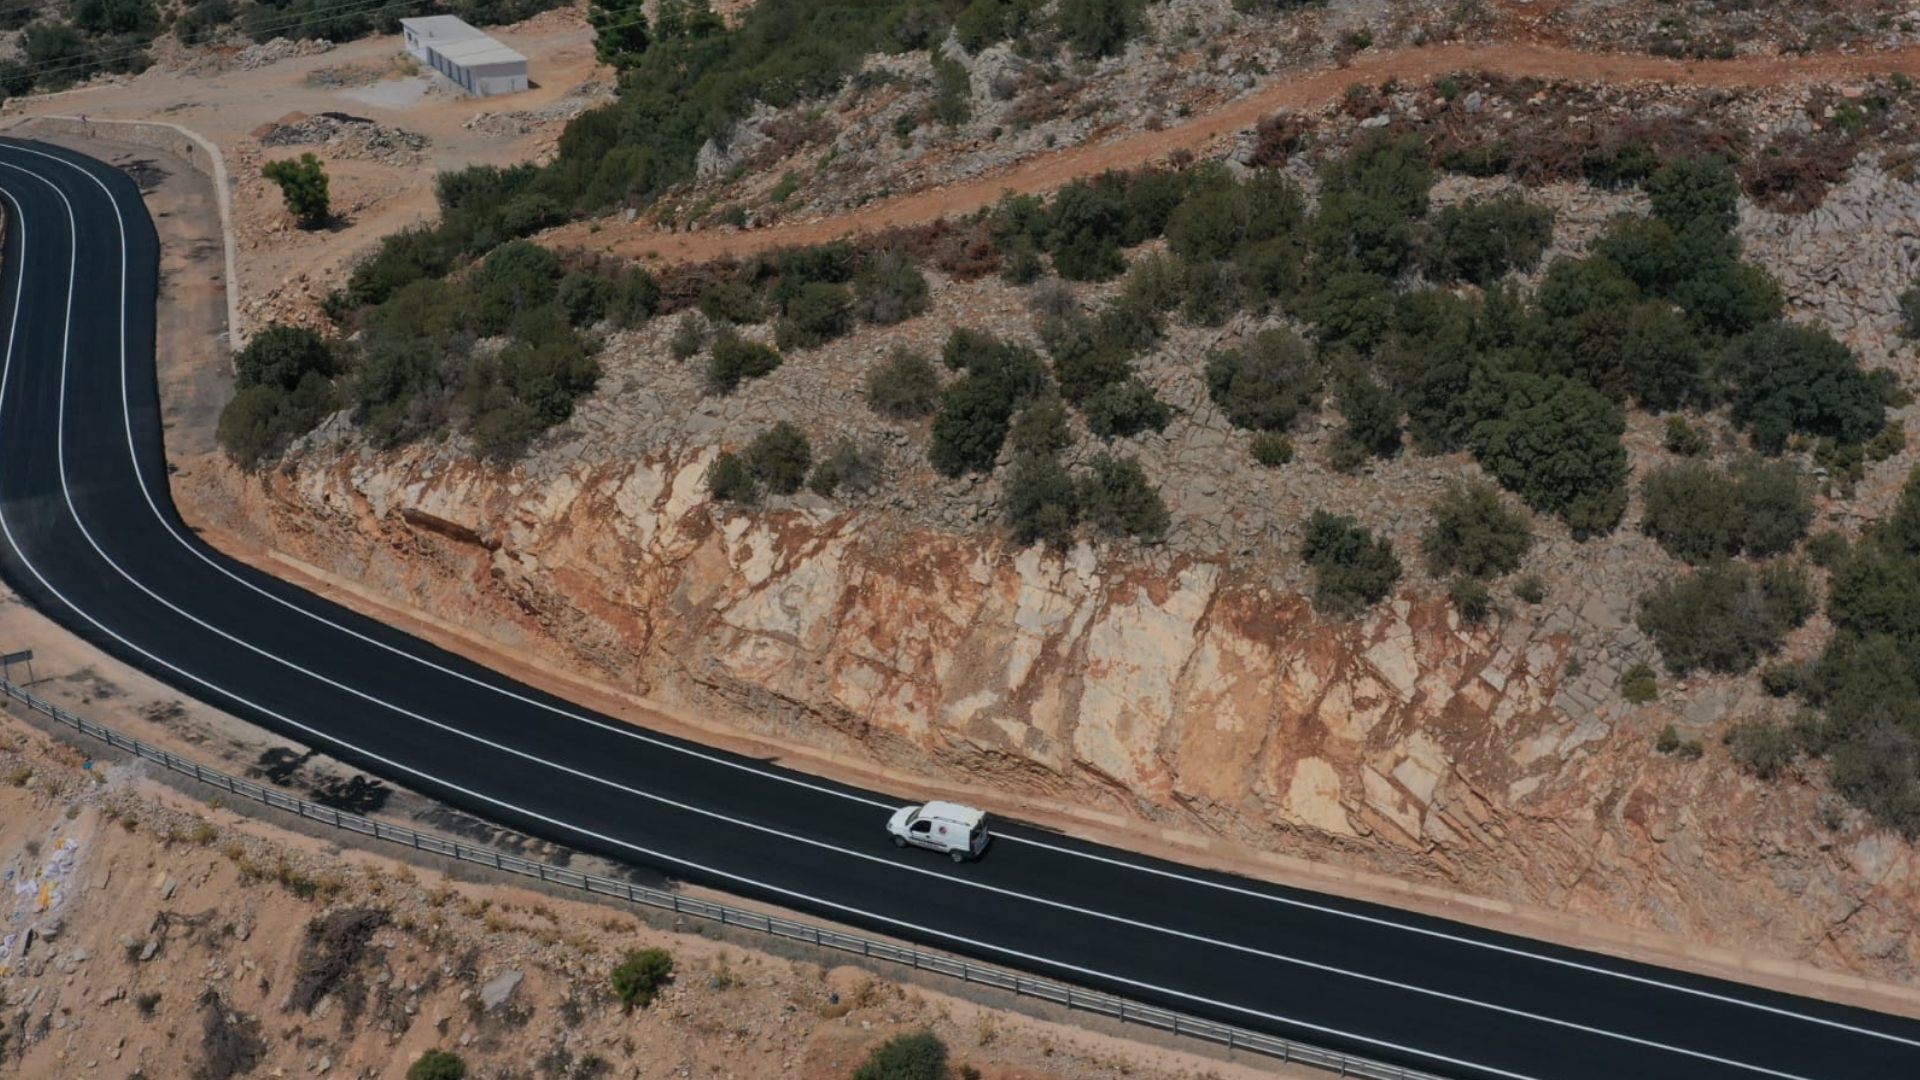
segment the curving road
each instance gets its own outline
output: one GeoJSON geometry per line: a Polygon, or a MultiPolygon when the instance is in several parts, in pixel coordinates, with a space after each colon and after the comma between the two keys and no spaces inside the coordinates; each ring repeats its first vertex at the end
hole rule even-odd
{"type": "Polygon", "coordinates": [[[134,183],[107,165],[46,145],[0,139],[0,198],[8,211],[0,310],[0,573],[42,610],[87,639],[193,695],[420,791],[561,843],[882,932],[1203,1015],[1463,1078],[1570,1080],[1640,1078],[1829,1080],[1920,1075],[1920,1023],[1568,950],[1437,920],[1157,861],[1003,821],[984,860],[958,867],[928,852],[896,852],[882,830],[891,799],[699,747],[591,714],[223,558],[184,527],[168,499],[153,363],[158,241],[134,183]]]}

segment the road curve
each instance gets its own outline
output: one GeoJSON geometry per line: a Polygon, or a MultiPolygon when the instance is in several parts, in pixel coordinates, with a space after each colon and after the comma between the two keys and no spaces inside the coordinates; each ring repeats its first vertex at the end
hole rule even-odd
{"type": "Polygon", "coordinates": [[[153,355],[159,243],[134,183],[109,166],[48,145],[0,139],[0,198],[8,214],[0,302],[0,573],[35,605],[78,634],[193,696],[351,761],[380,776],[560,843],[903,938],[1198,1014],[1458,1077],[1545,1080],[1644,1078],[1826,1080],[1920,1075],[1920,1023],[1557,947],[1438,920],[1163,862],[1003,821],[982,861],[958,867],[928,853],[895,851],[882,831],[889,798],[662,736],[587,712],[227,559],[195,538],[168,499],[153,355]]]}

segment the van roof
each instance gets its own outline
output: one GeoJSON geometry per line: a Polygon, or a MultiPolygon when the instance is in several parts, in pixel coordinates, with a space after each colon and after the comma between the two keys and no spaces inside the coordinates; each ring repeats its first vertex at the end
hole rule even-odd
{"type": "Polygon", "coordinates": [[[930,801],[921,807],[921,815],[935,817],[958,822],[970,830],[984,819],[985,815],[984,811],[958,803],[943,801],[930,801]]]}

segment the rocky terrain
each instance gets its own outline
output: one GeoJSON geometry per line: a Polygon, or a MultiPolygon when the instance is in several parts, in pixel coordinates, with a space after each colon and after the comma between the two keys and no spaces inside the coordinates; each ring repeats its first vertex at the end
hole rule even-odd
{"type": "MultiPolygon", "coordinates": [[[[1731,768],[1716,737],[1729,721],[1781,710],[1750,678],[1663,682],[1656,702],[1632,706],[1618,688],[1627,667],[1659,659],[1631,622],[1632,599],[1677,566],[1633,526],[1583,544],[1545,520],[1525,566],[1548,586],[1539,605],[1503,593],[1500,616],[1484,627],[1461,626],[1439,583],[1414,572],[1399,597],[1353,623],[1315,617],[1305,598],[1297,523],[1316,506],[1355,515],[1409,552],[1445,480],[1476,470],[1467,459],[1403,456],[1350,479],[1323,466],[1327,430],[1301,435],[1294,465],[1262,471],[1210,403],[1197,371],[1208,348],[1260,328],[1246,318],[1219,330],[1178,329],[1141,370],[1177,415],[1165,433],[1127,440],[1165,492],[1175,523],[1164,546],[1017,550],[994,528],[995,480],[939,481],[924,464],[921,432],[870,416],[846,392],[897,343],[934,349],[955,324],[1022,338],[1033,333],[1025,291],[992,280],[936,283],[931,314],[806,353],[730,398],[703,397],[698,372],[667,357],[668,319],[614,339],[601,389],[545,448],[509,473],[474,464],[452,445],[370,454],[338,426],[316,433],[292,467],[249,477],[210,463],[180,483],[200,519],[248,546],[271,548],[457,625],[479,638],[771,741],[932,779],[1004,806],[1078,806],[1149,823],[1189,850],[1281,853],[1905,983],[1916,977],[1911,910],[1920,897],[1912,846],[1876,830],[1817,783],[1760,784],[1731,768]],[[797,420],[820,443],[844,434],[878,450],[886,476],[870,495],[832,502],[805,494],[747,513],[709,503],[702,478],[715,455],[781,418],[797,420]],[[1701,760],[1654,752],[1666,724],[1704,745],[1701,760]]],[[[1896,294],[1914,274],[1920,194],[1865,159],[1809,214],[1743,207],[1740,230],[1750,254],[1781,278],[1796,316],[1830,321],[1873,363],[1913,375],[1911,351],[1893,335],[1896,294]]],[[[1579,184],[1529,189],[1558,213],[1553,251],[1575,253],[1632,198],[1579,184]]],[[[1845,526],[1880,515],[1914,459],[1911,451],[1876,466],[1850,495],[1829,491],[1820,509],[1845,526]]],[[[1743,121],[1804,115],[1805,89],[1747,100],[1743,121]]],[[[1627,441],[1637,470],[1663,458],[1657,418],[1635,417],[1627,441]]],[[[1503,183],[1453,178],[1435,192],[1442,203],[1503,183]]],[[[1811,651],[1817,624],[1789,641],[1790,656],[1811,651]]]]}

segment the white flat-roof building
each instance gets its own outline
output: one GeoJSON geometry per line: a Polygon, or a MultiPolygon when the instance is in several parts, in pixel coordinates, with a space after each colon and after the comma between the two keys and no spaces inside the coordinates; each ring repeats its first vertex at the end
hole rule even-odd
{"type": "Polygon", "coordinates": [[[401,19],[406,50],[473,95],[487,96],[528,90],[527,58],[452,15],[401,19]]]}

